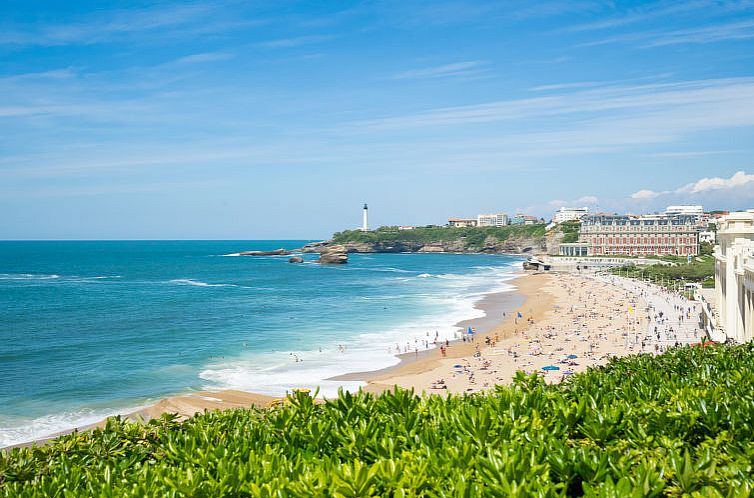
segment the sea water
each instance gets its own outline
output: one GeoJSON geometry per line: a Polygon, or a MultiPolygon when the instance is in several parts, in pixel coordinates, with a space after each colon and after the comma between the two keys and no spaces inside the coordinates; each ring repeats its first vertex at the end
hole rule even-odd
{"type": "Polygon", "coordinates": [[[316,265],[317,254],[304,254],[305,263],[292,265],[285,256],[269,257],[232,256],[240,251],[299,247],[307,241],[132,241],[72,242],[0,242],[0,447],[38,438],[143,406],[165,396],[206,389],[239,389],[282,396],[291,387],[319,387],[324,395],[333,395],[339,387],[355,390],[360,383],[326,380],[344,373],[380,369],[397,363],[396,351],[424,350],[426,341],[458,338],[457,321],[484,315],[472,305],[487,293],[513,290],[509,283],[522,260],[514,256],[453,254],[350,254],[348,265],[316,265]]]}

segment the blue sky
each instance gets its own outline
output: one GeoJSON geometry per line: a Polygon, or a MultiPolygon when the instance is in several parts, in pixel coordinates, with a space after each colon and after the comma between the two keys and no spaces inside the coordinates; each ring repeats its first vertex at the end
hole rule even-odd
{"type": "Polygon", "coordinates": [[[341,1],[85,2],[36,2],[4,0],[0,28],[0,239],[150,238],[318,238],[359,225],[361,204],[370,203],[372,224],[441,224],[449,216],[473,216],[480,212],[522,211],[547,217],[560,205],[582,205],[605,211],[653,211],[678,202],[704,203],[707,208],[754,208],[754,1],[610,2],[583,0],[501,1],[341,1]]]}

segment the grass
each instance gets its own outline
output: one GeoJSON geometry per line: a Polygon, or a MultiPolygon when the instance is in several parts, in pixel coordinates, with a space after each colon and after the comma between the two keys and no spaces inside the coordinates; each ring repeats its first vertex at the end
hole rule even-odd
{"type": "Polygon", "coordinates": [[[0,452],[0,496],[201,497],[387,496],[392,497],[562,496],[623,497],[697,496],[734,498],[751,496],[754,484],[754,346],[682,347],[659,356],[641,355],[611,361],[607,366],[573,376],[562,385],[547,385],[538,377],[519,374],[511,386],[500,386],[488,394],[421,397],[402,389],[380,395],[342,393],[338,398],[318,405],[305,395],[296,395],[289,406],[270,409],[243,409],[206,413],[182,423],[169,416],[140,425],[112,418],[104,429],[64,436],[47,446],[0,452]]]}

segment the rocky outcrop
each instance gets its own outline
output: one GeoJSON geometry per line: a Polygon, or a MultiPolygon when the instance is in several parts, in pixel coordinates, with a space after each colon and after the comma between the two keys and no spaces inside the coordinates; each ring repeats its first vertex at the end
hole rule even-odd
{"type": "Polygon", "coordinates": [[[317,262],[321,264],[345,264],[348,260],[348,253],[346,247],[342,245],[329,245],[320,249],[320,257],[317,262]]]}
{"type": "Polygon", "coordinates": [[[299,251],[306,253],[312,253],[319,252],[323,249],[327,247],[329,243],[328,241],[322,241],[316,242],[309,243],[303,246],[299,251]]]}
{"type": "Polygon", "coordinates": [[[287,250],[280,248],[280,249],[269,251],[244,251],[239,253],[240,256],[287,256],[291,254],[291,252],[287,250]]]}
{"type": "Polygon", "coordinates": [[[288,261],[290,263],[302,263],[304,262],[303,258],[298,256],[293,256],[295,257],[291,257],[288,261]]]}

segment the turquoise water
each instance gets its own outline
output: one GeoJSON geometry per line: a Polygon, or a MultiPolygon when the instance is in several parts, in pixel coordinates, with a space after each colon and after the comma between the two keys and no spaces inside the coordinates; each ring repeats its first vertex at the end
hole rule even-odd
{"type": "Polygon", "coordinates": [[[167,395],[209,388],[237,388],[278,395],[295,386],[320,386],[325,393],[334,393],[338,387],[355,388],[358,384],[324,380],[338,374],[382,368],[396,363],[395,348],[421,348],[427,337],[453,338],[457,321],[481,314],[472,306],[484,293],[512,289],[507,282],[520,263],[520,258],[492,255],[402,254],[351,255],[347,266],[314,265],[315,254],[304,255],[305,264],[290,264],[287,257],[225,257],[246,249],[298,248],[306,241],[124,241],[120,242],[0,242],[0,320],[2,324],[0,358],[0,447],[36,438],[143,405],[167,395]]]}

